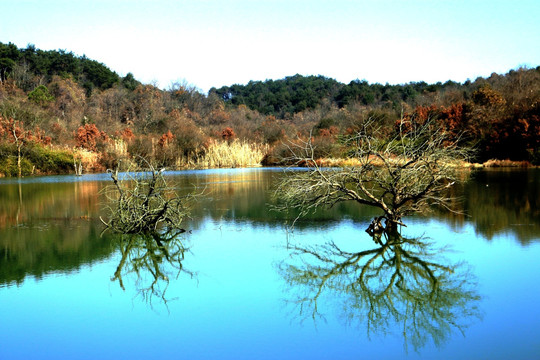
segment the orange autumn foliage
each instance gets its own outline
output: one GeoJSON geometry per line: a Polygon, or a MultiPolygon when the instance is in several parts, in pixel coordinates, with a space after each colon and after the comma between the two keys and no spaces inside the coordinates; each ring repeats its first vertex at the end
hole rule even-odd
{"type": "Polygon", "coordinates": [[[221,137],[225,140],[229,142],[231,141],[235,138],[235,134],[232,128],[231,127],[227,127],[221,131],[221,137]]]}
{"type": "Polygon", "coordinates": [[[174,138],[174,136],[171,132],[170,129],[168,132],[162,135],[158,142],[158,144],[162,149],[166,147],[171,143],[174,138]]]}
{"type": "Polygon", "coordinates": [[[84,126],[80,126],[77,130],[75,134],[75,139],[78,147],[86,149],[92,151],[96,151],[96,147],[99,141],[104,142],[108,140],[108,135],[104,132],[99,130],[95,124],[85,124],[84,126]]]}
{"type": "Polygon", "coordinates": [[[8,141],[13,143],[14,142],[32,143],[44,145],[49,145],[51,142],[51,137],[45,135],[42,129],[36,126],[33,130],[25,130],[22,122],[11,119],[6,119],[0,116],[0,138],[6,139],[8,141]]]}

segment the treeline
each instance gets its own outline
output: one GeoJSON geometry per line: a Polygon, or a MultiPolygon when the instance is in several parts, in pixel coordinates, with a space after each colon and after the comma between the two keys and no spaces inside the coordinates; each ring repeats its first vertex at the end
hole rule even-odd
{"type": "MultiPolygon", "coordinates": [[[[24,50],[11,43],[5,44],[0,43],[0,81],[7,81],[8,75],[16,79],[19,87],[23,90],[28,92],[40,85],[51,82],[52,78],[56,75],[63,77],[70,77],[75,80],[86,90],[86,94],[90,95],[94,88],[102,90],[110,88],[116,83],[120,81],[120,76],[100,62],[89,59],[85,56],[80,57],[64,50],[52,51],[37,50],[34,45],[28,45],[24,50]]],[[[134,87],[136,83],[132,74],[128,74],[123,80],[134,87]]]]}
{"type": "Polygon", "coordinates": [[[297,74],[280,80],[252,81],[245,85],[224,86],[218,89],[214,88],[210,89],[210,94],[215,94],[229,104],[237,106],[244,105],[263,114],[284,118],[306,110],[313,110],[325,102],[329,102],[341,108],[354,104],[359,104],[372,106],[389,105],[399,109],[403,102],[413,102],[418,96],[451,90],[459,89],[466,92],[472,92],[473,87],[469,80],[464,85],[451,81],[443,83],[429,84],[425,82],[413,82],[405,85],[371,84],[364,80],[355,80],[346,85],[324,76],[302,76],[297,74]]]}
{"type": "Polygon", "coordinates": [[[135,162],[142,157],[152,160],[159,166],[181,167],[228,166],[252,165],[254,161],[269,165],[277,164],[287,151],[286,143],[312,135],[318,157],[347,157],[347,151],[341,139],[359,130],[367,119],[375,120],[389,134],[396,129],[396,122],[404,118],[410,122],[436,118],[439,126],[467,146],[473,146],[477,149],[475,161],[485,161],[492,158],[518,160],[540,164],[540,67],[532,69],[520,68],[503,75],[496,74],[463,83],[449,82],[433,84],[418,82],[399,85],[370,84],[359,80],[344,84],[323,76],[292,76],[279,80],[253,81],[247,84],[212,89],[206,95],[186,83],[175,83],[164,89],[138,82],[131,73],[121,77],[102,63],[64,51],[42,51],[30,45],[21,50],[13,44],[0,44],[0,173],[6,175],[70,172],[73,162],[83,163],[85,171],[100,171],[116,165],[118,161],[135,162]],[[249,153],[248,160],[239,159],[240,152],[249,153]]]}
{"type": "Polygon", "coordinates": [[[425,121],[429,118],[435,118],[441,128],[453,135],[466,146],[474,147],[477,151],[475,160],[483,162],[491,158],[540,163],[540,67],[533,69],[520,68],[501,75],[494,73],[489,77],[461,83],[450,81],[444,83],[428,84],[424,81],[398,85],[369,84],[366,80],[355,80],[346,85],[322,76],[303,76],[297,75],[280,80],[252,81],[245,85],[235,85],[210,89],[210,95],[214,94],[225,102],[230,109],[243,105],[260,113],[282,119],[287,119],[295,123],[306,114],[318,114],[320,119],[312,119],[316,135],[351,133],[359,128],[360,123],[367,118],[374,118],[389,129],[400,119],[405,117],[417,121],[425,121]]]}

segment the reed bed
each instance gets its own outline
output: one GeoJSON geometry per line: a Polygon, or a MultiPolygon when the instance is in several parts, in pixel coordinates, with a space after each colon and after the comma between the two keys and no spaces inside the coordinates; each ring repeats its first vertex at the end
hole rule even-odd
{"type": "MultiPolygon", "coordinates": [[[[504,160],[492,159],[482,163],[473,163],[462,161],[454,161],[446,164],[449,166],[461,168],[495,168],[499,167],[506,168],[521,168],[536,167],[528,161],[522,161],[504,160]]],[[[323,167],[353,167],[362,165],[358,159],[352,158],[322,158],[316,160],[317,165],[323,167]]],[[[374,165],[382,165],[382,162],[377,159],[372,159],[371,163],[374,165]]]]}
{"type": "Polygon", "coordinates": [[[80,175],[84,172],[91,172],[95,169],[100,168],[99,162],[100,158],[100,154],[81,148],[73,148],[73,154],[75,170],[76,174],[80,175]]]}
{"type": "MultiPolygon", "coordinates": [[[[362,161],[356,158],[320,158],[316,160],[316,164],[321,167],[358,167],[363,165],[362,161]]],[[[471,163],[459,160],[460,161],[456,160],[445,164],[452,167],[466,168],[475,167],[471,163]]],[[[379,159],[371,155],[369,161],[371,165],[379,166],[383,166],[383,162],[379,159]]],[[[403,163],[407,161],[407,159],[401,158],[396,157],[388,160],[392,163],[398,164],[403,163]]],[[[480,168],[484,165],[479,164],[480,168]]]]}
{"type": "Polygon", "coordinates": [[[485,167],[530,167],[532,166],[530,162],[526,161],[519,161],[505,160],[491,159],[482,164],[484,168],[485,167]]]}
{"type": "Polygon", "coordinates": [[[222,141],[214,142],[210,145],[204,155],[198,158],[194,165],[198,168],[225,168],[252,167],[261,166],[261,163],[265,155],[268,151],[268,145],[250,143],[246,141],[236,140],[232,142],[222,141]]]}

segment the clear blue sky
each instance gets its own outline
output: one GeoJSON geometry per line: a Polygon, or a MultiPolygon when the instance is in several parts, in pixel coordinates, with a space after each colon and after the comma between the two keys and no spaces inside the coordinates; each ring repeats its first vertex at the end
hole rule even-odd
{"type": "Polygon", "coordinates": [[[188,0],[166,1],[88,0],[0,0],[0,41],[25,47],[30,43],[41,49],[64,49],[102,62],[122,76],[131,71],[137,79],[146,83],[155,81],[163,89],[175,81],[186,81],[202,90],[254,80],[277,79],[296,74],[327,76],[346,83],[355,79],[364,79],[372,83],[404,83],[412,81],[443,82],[450,79],[460,82],[496,72],[503,73],[520,66],[540,66],[540,0],[520,1],[472,0],[458,1],[418,0],[389,1],[317,0],[188,0]]]}

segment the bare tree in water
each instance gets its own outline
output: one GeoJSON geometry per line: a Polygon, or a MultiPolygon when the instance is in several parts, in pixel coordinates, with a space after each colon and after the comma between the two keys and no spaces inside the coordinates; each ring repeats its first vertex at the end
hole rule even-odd
{"type": "Polygon", "coordinates": [[[164,169],[158,170],[148,163],[148,169],[133,174],[129,172],[119,174],[118,170],[108,170],[114,183],[104,190],[108,201],[104,208],[106,220],[100,217],[101,220],[106,227],[114,232],[126,234],[145,233],[153,233],[161,229],[167,231],[180,231],[182,222],[189,212],[188,204],[193,195],[180,196],[174,187],[168,185],[163,174],[164,169]]]}
{"type": "Polygon", "coordinates": [[[346,200],[381,209],[382,215],[374,219],[367,231],[379,243],[381,235],[392,236],[397,234],[399,225],[403,225],[402,218],[407,215],[428,210],[434,204],[451,210],[452,199],[446,196],[447,190],[465,177],[461,167],[461,161],[467,160],[470,150],[458,146],[457,139],[451,139],[432,121],[421,123],[404,120],[397,124],[395,133],[389,136],[382,133],[373,120],[369,120],[364,123],[363,129],[353,136],[343,139],[349,150],[347,161],[353,165],[336,168],[323,168],[314,156],[314,148],[311,139],[290,146],[291,156],[285,160],[290,164],[308,167],[306,171],[290,171],[279,184],[275,192],[275,196],[279,204],[278,209],[286,211],[295,211],[301,216],[320,208],[328,208],[346,200]]]}

